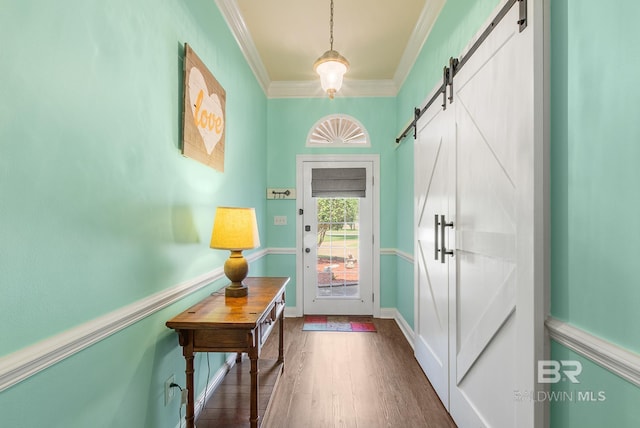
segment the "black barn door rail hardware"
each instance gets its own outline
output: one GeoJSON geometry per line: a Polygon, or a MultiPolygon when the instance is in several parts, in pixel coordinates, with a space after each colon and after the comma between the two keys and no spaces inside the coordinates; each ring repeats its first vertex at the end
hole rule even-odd
{"type": "Polygon", "coordinates": [[[447,86],[449,86],[449,103],[453,103],[453,79],[456,75],[468,61],[470,57],[474,54],[495,28],[498,24],[515,4],[519,2],[519,18],[517,22],[520,32],[524,31],[527,26],[527,0],[509,0],[502,8],[465,55],[459,59],[451,57],[449,61],[449,66],[444,66],[443,75],[443,82],[440,87],[423,108],[414,108],[414,119],[407,127],[400,136],[395,139],[396,143],[400,143],[409,133],[412,127],[414,130],[414,139],[417,138],[417,122],[426,111],[438,98],[441,94],[443,97],[443,109],[446,109],[447,91],[447,86]]]}

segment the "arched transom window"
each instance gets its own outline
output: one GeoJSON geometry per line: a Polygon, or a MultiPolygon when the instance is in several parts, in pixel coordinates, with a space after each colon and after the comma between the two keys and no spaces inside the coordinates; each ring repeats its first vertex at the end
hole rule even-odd
{"type": "Polygon", "coordinates": [[[311,129],[308,135],[306,145],[308,147],[370,147],[369,135],[363,125],[353,117],[342,114],[333,114],[325,117],[319,120],[311,129]]]}

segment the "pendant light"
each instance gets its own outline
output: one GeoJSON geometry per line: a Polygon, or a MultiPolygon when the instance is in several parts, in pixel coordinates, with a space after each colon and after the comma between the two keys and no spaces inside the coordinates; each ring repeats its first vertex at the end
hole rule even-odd
{"type": "Polygon", "coordinates": [[[313,68],[320,75],[322,89],[327,93],[330,99],[334,98],[336,92],[338,92],[342,86],[343,76],[349,69],[349,62],[341,55],[337,51],[333,50],[333,27],[334,1],[331,0],[330,7],[330,50],[326,51],[322,56],[315,61],[313,68]]]}

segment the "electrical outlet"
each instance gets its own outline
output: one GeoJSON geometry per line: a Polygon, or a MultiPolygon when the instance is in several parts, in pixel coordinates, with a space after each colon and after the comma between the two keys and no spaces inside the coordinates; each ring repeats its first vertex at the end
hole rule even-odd
{"type": "Polygon", "coordinates": [[[188,391],[185,387],[181,392],[181,405],[186,405],[187,403],[187,397],[188,399],[187,393],[188,391]]]}
{"type": "Polygon", "coordinates": [[[165,382],[164,385],[164,405],[167,406],[174,396],[176,388],[172,388],[170,385],[175,382],[175,375],[172,374],[165,382]]]}

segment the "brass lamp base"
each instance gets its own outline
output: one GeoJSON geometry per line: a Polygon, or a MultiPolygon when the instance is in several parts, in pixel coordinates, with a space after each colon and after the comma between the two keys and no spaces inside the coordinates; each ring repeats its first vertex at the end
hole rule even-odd
{"type": "Polygon", "coordinates": [[[243,297],[248,295],[248,287],[242,283],[233,283],[231,284],[225,288],[225,296],[228,297],[243,297]]]}
{"type": "Polygon", "coordinates": [[[248,263],[242,254],[242,250],[231,250],[231,254],[224,264],[224,272],[228,279],[231,280],[231,284],[225,289],[225,297],[243,297],[248,295],[248,287],[241,282],[246,278],[248,271],[248,263]]]}

